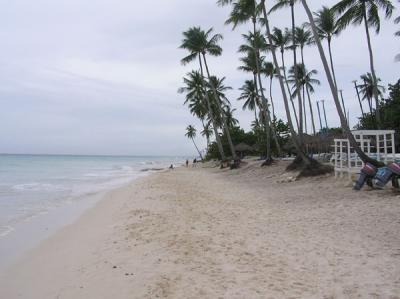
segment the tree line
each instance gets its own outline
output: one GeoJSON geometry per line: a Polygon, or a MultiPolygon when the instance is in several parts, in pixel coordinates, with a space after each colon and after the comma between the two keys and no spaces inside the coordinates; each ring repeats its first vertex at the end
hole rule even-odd
{"type": "MultiPolygon", "coordinates": [[[[351,132],[343,92],[337,84],[337,75],[332,44],[343,30],[348,30],[350,24],[363,26],[365,30],[365,41],[368,46],[368,64],[370,71],[360,77],[361,83],[353,80],[362,115],[372,117],[375,128],[383,128],[381,107],[384,103],[382,96],[385,88],[379,84],[380,80],[376,73],[371,37],[372,30],[379,34],[381,26],[381,17],[390,19],[395,8],[390,0],[342,0],[331,7],[323,6],[315,12],[311,11],[306,0],[276,0],[272,6],[268,8],[265,0],[218,0],[216,4],[220,6],[229,6],[231,10],[225,24],[231,26],[234,31],[239,25],[250,24],[250,31],[242,35],[243,43],[237,47],[240,55],[238,69],[252,75],[252,79],[244,81],[238,100],[243,101],[243,108],[254,112],[253,130],[261,133],[265,143],[265,166],[272,162],[272,147],[279,155],[281,151],[277,126],[278,120],[274,110],[276,100],[283,102],[286,114],[287,126],[297,157],[293,164],[306,169],[322,169],[321,165],[306,153],[304,135],[309,133],[315,136],[318,132],[314,116],[315,112],[312,97],[316,86],[322,83],[315,77],[318,73],[315,69],[307,70],[304,54],[305,48],[313,46],[317,48],[322,65],[339,118],[343,132],[349,140],[351,145],[363,161],[380,167],[381,163],[367,156],[358,145],[351,132]],[[287,28],[276,28],[270,22],[270,16],[284,9],[289,9],[291,18],[287,28]],[[298,26],[296,18],[296,9],[304,9],[308,21],[298,26]],[[276,80],[281,93],[277,96],[273,95],[272,86],[276,80]],[[289,67],[284,55],[289,51],[293,58],[289,67]],[[369,110],[365,112],[361,101],[367,101],[369,110]],[[328,54],[323,47],[322,42],[327,44],[328,54]]],[[[185,65],[194,62],[198,67],[184,77],[184,85],[178,92],[185,94],[185,102],[192,114],[199,118],[202,124],[201,134],[207,139],[207,147],[211,145],[210,138],[214,137],[220,159],[225,161],[228,157],[238,161],[231,135],[232,129],[237,123],[226,92],[231,87],[224,85],[225,78],[219,78],[212,74],[207,58],[211,56],[220,56],[223,50],[220,45],[222,34],[214,33],[213,28],[205,30],[200,27],[192,27],[184,32],[180,48],[186,50],[188,54],[180,61],[185,65]],[[221,135],[227,140],[228,152],[223,146],[221,135]]],[[[187,136],[193,140],[196,133],[191,125],[187,131],[187,136]]],[[[321,130],[322,124],[319,106],[318,111],[321,130]]],[[[400,16],[393,21],[400,24],[400,16]]],[[[400,36],[400,30],[393,35],[400,36]]],[[[394,59],[399,60],[400,54],[394,59]]]]}

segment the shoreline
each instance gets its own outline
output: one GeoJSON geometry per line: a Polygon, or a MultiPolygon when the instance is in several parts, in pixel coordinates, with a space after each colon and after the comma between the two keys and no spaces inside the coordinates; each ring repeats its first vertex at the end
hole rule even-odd
{"type": "Polygon", "coordinates": [[[270,296],[275,298],[370,297],[399,298],[400,290],[400,241],[399,230],[400,196],[387,191],[377,192],[354,192],[340,181],[330,177],[308,179],[287,183],[289,174],[285,173],[281,164],[261,169],[254,160],[241,169],[232,171],[209,168],[177,168],[139,178],[125,186],[108,192],[95,206],[90,208],[75,222],[58,230],[0,277],[0,297],[9,298],[185,298],[191,297],[206,298],[264,298],[270,296]]]}
{"type": "Polygon", "coordinates": [[[109,192],[123,188],[133,183],[134,181],[152,174],[152,170],[141,171],[137,172],[136,176],[129,179],[125,178],[117,183],[114,179],[112,186],[97,188],[97,190],[87,191],[86,193],[61,199],[58,206],[50,208],[44,212],[36,214],[19,222],[15,226],[10,226],[7,232],[0,236],[0,274],[7,271],[8,268],[25,256],[32,250],[38,247],[49,238],[55,234],[66,226],[73,224],[83,217],[88,210],[95,208],[97,204],[105,198],[109,192]]]}

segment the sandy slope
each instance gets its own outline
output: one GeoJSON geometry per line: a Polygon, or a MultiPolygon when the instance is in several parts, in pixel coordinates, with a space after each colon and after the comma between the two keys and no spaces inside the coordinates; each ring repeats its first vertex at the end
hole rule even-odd
{"type": "Polygon", "coordinates": [[[239,170],[223,171],[215,169],[177,169],[143,178],[131,185],[112,192],[96,207],[88,212],[76,223],[63,229],[41,245],[0,279],[0,298],[114,298],[378,298],[400,298],[400,196],[388,191],[364,191],[357,193],[332,178],[309,179],[290,183],[277,183],[283,170],[282,165],[262,170],[256,165],[250,165],[239,170]]]}

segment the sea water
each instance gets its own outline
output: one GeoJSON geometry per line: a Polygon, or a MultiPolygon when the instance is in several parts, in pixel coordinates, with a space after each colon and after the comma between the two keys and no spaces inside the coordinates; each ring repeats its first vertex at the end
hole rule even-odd
{"type": "Polygon", "coordinates": [[[5,259],[9,259],[9,252],[18,251],[19,247],[28,247],[25,240],[38,240],[47,234],[32,236],[32,234],[40,234],[40,228],[46,227],[46,232],[62,225],[62,214],[75,213],[90,205],[93,201],[94,195],[123,185],[147,173],[168,167],[172,164],[178,164],[184,161],[183,157],[110,156],[82,156],[60,155],[0,155],[0,266],[5,259]],[[36,231],[31,227],[37,226],[36,231]]]}

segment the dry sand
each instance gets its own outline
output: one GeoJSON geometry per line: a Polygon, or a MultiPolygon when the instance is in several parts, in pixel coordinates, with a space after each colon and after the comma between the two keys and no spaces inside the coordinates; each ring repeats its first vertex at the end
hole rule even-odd
{"type": "Polygon", "coordinates": [[[282,180],[283,164],[261,169],[258,162],[253,162],[239,170],[223,171],[217,169],[181,168],[140,179],[126,187],[111,192],[96,207],[90,210],[75,223],[62,229],[11,268],[4,277],[0,277],[0,299],[29,298],[35,299],[61,298],[264,298],[400,298],[400,196],[389,190],[354,192],[341,181],[330,177],[307,179],[289,183],[277,183],[282,180]]]}

